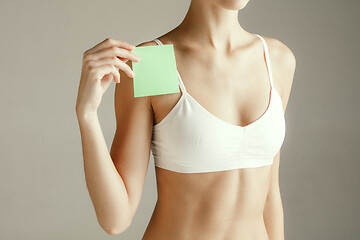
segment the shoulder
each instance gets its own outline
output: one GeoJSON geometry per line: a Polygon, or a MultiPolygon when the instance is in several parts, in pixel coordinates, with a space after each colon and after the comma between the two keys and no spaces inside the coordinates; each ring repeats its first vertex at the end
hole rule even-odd
{"type": "Polygon", "coordinates": [[[288,46],[278,39],[275,38],[265,37],[264,38],[267,43],[269,51],[270,59],[270,60],[272,64],[272,68],[275,68],[275,70],[281,70],[281,72],[288,73],[294,72],[296,65],[296,59],[294,54],[288,46]]]}
{"type": "Polygon", "coordinates": [[[290,48],[278,39],[269,37],[263,37],[266,42],[268,46],[270,60],[274,84],[282,98],[284,105],[285,110],[290,93],[293,81],[296,65],[296,59],[294,54],[290,48]]]}
{"type": "MultiPolygon", "coordinates": [[[[131,88],[133,84],[133,79],[128,77],[123,71],[120,71],[120,76],[122,80],[121,80],[120,84],[116,84],[116,91],[118,88],[120,92],[120,89],[131,88]],[[121,88],[119,87],[122,86],[121,88]]],[[[150,40],[149,41],[145,41],[135,45],[136,47],[147,46],[157,45],[156,41],[150,40]]],[[[147,101],[150,99],[150,95],[146,97],[136,98],[138,102],[139,101],[147,101]]],[[[132,70],[132,61],[126,61],[126,63],[132,70]]],[[[127,90],[122,90],[125,91],[127,90]]]]}
{"type": "MultiPolygon", "coordinates": [[[[152,110],[152,99],[156,96],[147,96],[135,98],[133,95],[133,79],[128,77],[123,71],[120,71],[120,75],[121,81],[119,84],[116,84],[115,91],[115,102],[124,102],[124,104],[122,104],[128,106],[126,107],[131,107],[131,102],[132,104],[133,105],[137,105],[141,106],[141,105],[152,110]]],[[[149,46],[153,46],[158,44],[152,39],[153,40],[144,41],[137,44],[136,43],[135,47],[149,46]]],[[[132,70],[132,61],[127,61],[126,63],[132,70]]],[[[116,104],[115,108],[117,109],[121,104],[116,104]]],[[[137,109],[141,109],[141,107],[137,107],[137,109]]],[[[124,105],[122,108],[125,109],[124,105]]]]}
{"type": "MultiPolygon", "coordinates": [[[[120,79],[121,79],[120,83],[116,84],[115,91],[115,102],[122,102],[128,107],[130,107],[130,102],[134,105],[141,104],[151,106],[151,100],[152,96],[147,96],[135,98],[133,94],[134,89],[133,88],[133,79],[127,76],[124,71],[120,71],[120,79]]],[[[135,45],[136,47],[147,46],[157,45],[156,41],[150,40],[149,41],[145,41],[135,45]]],[[[124,62],[132,69],[132,61],[127,60],[129,61],[124,62]]],[[[116,109],[119,104],[116,104],[116,109]]],[[[124,106],[121,107],[125,108],[124,106]]]]}

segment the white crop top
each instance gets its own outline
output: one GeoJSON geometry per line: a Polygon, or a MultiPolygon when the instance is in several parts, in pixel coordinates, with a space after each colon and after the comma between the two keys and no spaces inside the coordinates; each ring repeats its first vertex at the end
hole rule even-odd
{"type": "MultiPolygon", "coordinates": [[[[154,159],[155,166],[169,170],[182,173],[195,173],[221,171],[243,168],[252,168],[271,165],[275,156],[282,146],[285,136],[285,120],[281,97],[273,86],[273,83],[268,50],[266,42],[260,35],[254,34],[261,39],[265,53],[265,60],[271,86],[269,103],[264,113],[255,121],[245,126],[240,126],[230,123],[219,118],[209,112],[197,102],[192,96],[187,93],[185,86],[178,71],[179,84],[182,94],[178,101],[165,118],[153,126],[153,133],[151,143],[151,149],[154,159]]],[[[159,46],[163,43],[158,39],[153,39],[159,46]]]]}

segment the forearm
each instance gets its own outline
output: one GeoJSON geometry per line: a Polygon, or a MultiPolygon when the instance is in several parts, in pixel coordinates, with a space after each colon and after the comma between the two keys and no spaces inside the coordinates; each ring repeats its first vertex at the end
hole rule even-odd
{"type": "Polygon", "coordinates": [[[278,190],[277,190],[268,196],[265,206],[263,215],[265,224],[269,238],[269,240],[284,240],[285,236],[284,235],[284,219],[283,208],[280,191],[278,190]]]}
{"type": "Polygon", "coordinates": [[[120,232],[129,225],[130,217],[130,210],[127,191],[123,180],[122,179],[113,163],[102,132],[98,117],[96,113],[84,115],[77,113],[81,135],[86,183],[93,204],[95,209],[98,221],[102,228],[108,232],[120,232]]]}

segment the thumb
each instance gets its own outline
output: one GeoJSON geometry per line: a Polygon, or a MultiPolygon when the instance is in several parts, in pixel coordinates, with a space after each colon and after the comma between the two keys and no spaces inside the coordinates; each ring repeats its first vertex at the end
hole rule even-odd
{"type": "Polygon", "coordinates": [[[101,80],[101,85],[104,90],[105,92],[113,80],[113,75],[111,74],[106,74],[101,80]]]}

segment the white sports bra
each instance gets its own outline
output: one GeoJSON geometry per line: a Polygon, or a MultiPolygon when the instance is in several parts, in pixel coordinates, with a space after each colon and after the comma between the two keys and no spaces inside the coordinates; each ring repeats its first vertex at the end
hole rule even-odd
{"type": "MultiPolygon", "coordinates": [[[[261,40],[264,46],[266,66],[268,71],[271,87],[269,104],[263,115],[253,122],[245,126],[240,126],[230,123],[219,118],[209,112],[197,102],[192,96],[187,93],[185,86],[178,71],[179,84],[182,92],[181,97],[165,118],[153,126],[153,133],[151,143],[151,149],[154,159],[155,166],[169,170],[182,173],[195,173],[221,171],[243,168],[252,168],[271,165],[275,156],[282,146],[285,136],[285,120],[281,97],[273,86],[273,83],[267,44],[260,35],[256,34],[261,40]]],[[[157,38],[153,40],[159,45],[162,45],[162,42],[157,38]]]]}

